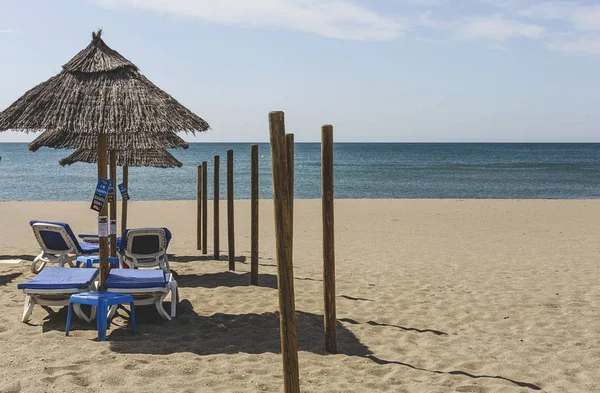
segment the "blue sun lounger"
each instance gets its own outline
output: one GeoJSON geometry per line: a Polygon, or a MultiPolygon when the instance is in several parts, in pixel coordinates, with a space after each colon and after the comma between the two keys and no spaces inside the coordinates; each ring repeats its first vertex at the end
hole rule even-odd
{"type": "Polygon", "coordinates": [[[89,255],[98,253],[99,245],[85,242],[79,242],[68,224],[64,223],[33,220],[30,223],[41,250],[41,252],[34,260],[31,267],[31,271],[37,274],[45,267],[47,263],[57,263],[61,268],[67,263],[72,266],[72,262],[79,256],[84,255],[89,255]]]}
{"type": "MultiPolygon", "coordinates": [[[[96,289],[96,279],[100,271],[96,268],[88,269],[73,269],[57,267],[48,267],[37,275],[34,279],[18,284],[17,287],[22,290],[26,295],[22,322],[26,322],[30,317],[34,307],[37,304],[44,306],[68,306],[71,294],[85,292],[89,292],[96,289]]],[[[92,310],[91,318],[86,316],[79,307],[75,307],[74,309],[78,317],[88,322],[94,318],[96,310],[92,310]]]]}
{"type": "Polygon", "coordinates": [[[168,246],[172,238],[171,232],[166,228],[137,228],[125,230],[121,236],[121,240],[118,246],[118,251],[121,258],[122,266],[133,268],[144,268],[159,267],[166,273],[170,273],[167,251],[168,246]]]}
{"type": "MultiPolygon", "coordinates": [[[[111,269],[106,281],[105,286],[107,292],[114,292],[130,294],[134,297],[134,302],[135,306],[142,305],[155,305],[161,317],[169,321],[176,316],[177,292],[177,283],[173,278],[171,273],[166,273],[162,270],[117,269],[111,269]],[[163,309],[163,302],[170,293],[171,297],[171,306],[170,315],[163,309]]],[[[110,311],[109,318],[113,316],[116,311],[117,306],[113,306],[110,311]]]]}

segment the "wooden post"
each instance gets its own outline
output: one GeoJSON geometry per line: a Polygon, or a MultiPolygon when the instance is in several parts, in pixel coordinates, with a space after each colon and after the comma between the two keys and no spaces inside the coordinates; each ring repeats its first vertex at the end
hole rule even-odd
{"type": "Polygon", "coordinates": [[[284,116],[284,112],[270,112],[269,117],[271,151],[273,190],[277,266],[278,274],[278,285],[280,312],[280,332],[283,363],[284,393],[295,393],[300,391],[299,384],[298,359],[296,336],[296,320],[294,290],[294,282],[292,256],[292,230],[291,217],[289,213],[289,203],[288,172],[287,167],[284,116]]]}
{"type": "Polygon", "coordinates": [[[197,170],[197,250],[202,250],[202,230],[201,232],[202,226],[202,165],[198,165],[197,170]]]}
{"type": "MultiPolygon", "coordinates": [[[[108,247],[108,237],[101,232],[108,231],[108,220],[107,213],[109,204],[105,203],[102,209],[99,213],[99,229],[103,226],[102,231],[99,230],[99,235],[103,234],[105,236],[99,236],[100,283],[100,287],[102,290],[108,274],[109,270],[108,257],[109,252],[108,247]]],[[[98,134],[98,158],[97,162],[98,166],[98,177],[107,179],[107,138],[106,134],[98,134]]]]}
{"type": "Polygon", "coordinates": [[[234,229],[235,231],[234,222],[234,181],[233,169],[234,165],[233,160],[233,150],[227,150],[227,207],[228,229],[228,253],[229,271],[235,271],[235,240],[234,229]]]}
{"type": "Polygon", "coordinates": [[[323,125],[322,130],[321,160],[322,166],[322,211],[323,233],[323,265],[324,305],[324,322],[325,346],[327,351],[333,353],[337,353],[336,322],[335,274],[334,222],[334,192],[333,159],[333,129],[331,125],[323,125]]]}
{"type": "Polygon", "coordinates": [[[258,273],[259,263],[258,259],[259,251],[259,189],[258,178],[259,174],[258,147],[257,143],[256,144],[251,145],[251,276],[251,285],[258,285],[258,273]]]}
{"type": "Polygon", "coordinates": [[[220,260],[219,231],[219,210],[220,188],[220,181],[219,177],[220,165],[220,156],[216,155],[214,158],[214,195],[213,197],[214,215],[213,221],[214,225],[214,233],[213,237],[214,241],[214,260],[220,260]]]}
{"type": "Polygon", "coordinates": [[[289,206],[289,212],[291,219],[291,229],[292,233],[291,237],[292,245],[292,251],[293,249],[293,226],[294,197],[294,134],[288,133],[285,140],[286,142],[286,152],[287,168],[288,184],[289,206]]]}
{"type": "MultiPolygon", "coordinates": [[[[127,207],[128,201],[124,199],[122,199],[122,213],[121,222],[122,220],[121,227],[121,233],[127,229],[127,207]]],[[[127,190],[128,188],[128,166],[123,166],[122,172],[123,176],[123,184],[127,190]]]]}
{"type": "Polygon", "coordinates": [[[110,233],[110,257],[117,257],[117,246],[116,242],[117,234],[116,235],[117,228],[117,195],[116,191],[117,187],[117,174],[116,155],[116,151],[110,151],[109,156],[109,160],[110,178],[113,184],[112,197],[112,201],[110,204],[110,233]]]}
{"type": "Polygon", "coordinates": [[[202,254],[205,255],[207,254],[207,208],[208,204],[207,199],[208,192],[207,185],[207,163],[205,160],[202,164],[202,191],[203,189],[202,198],[203,198],[202,205],[202,254]]]}

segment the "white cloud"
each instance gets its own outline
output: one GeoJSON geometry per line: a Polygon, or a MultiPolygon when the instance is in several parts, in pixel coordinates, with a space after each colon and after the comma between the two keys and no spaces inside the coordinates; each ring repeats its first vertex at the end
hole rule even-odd
{"type": "Polygon", "coordinates": [[[99,4],[113,8],[128,6],[146,9],[153,11],[198,18],[207,21],[257,28],[281,28],[297,30],[334,38],[356,40],[391,40],[404,35],[404,27],[400,19],[383,15],[347,0],[95,0],[99,4]]]}
{"type": "Polygon", "coordinates": [[[535,4],[519,10],[518,14],[532,19],[545,20],[552,20],[565,21],[571,24],[576,30],[600,30],[600,5],[585,5],[572,1],[568,2],[564,1],[552,1],[535,4]]]}
{"type": "Polygon", "coordinates": [[[427,10],[421,12],[418,16],[418,21],[421,26],[426,28],[439,30],[447,27],[447,23],[446,23],[441,20],[435,19],[432,15],[432,10],[427,10]]]}
{"type": "Polygon", "coordinates": [[[0,29],[0,34],[4,33],[9,34],[13,34],[17,32],[13,30],[0,29]]]}
{"type": "Polygon", "coordinates": [[[503,16],[495,15],[493,16],[479,17],[472,19],[467,22],[460,25],[457,31],[457,36],[461,39],[469,40],[482,39],[487,39],[502,42],[514,38],[522,37],[535,39],[541,37],[544,33],[544,28],[534,24],[524,23],[517,20],[506,19],[503,16]]]}
{"type": "Polygon", "coordinates": [[[554,50],[573,53],[580,54],[600,54],[600,36],[596,35],[594,36],[590,36],[578,37],[571,39],[567,39],[550,42],[546,44],[547,47],[554,50]]]}

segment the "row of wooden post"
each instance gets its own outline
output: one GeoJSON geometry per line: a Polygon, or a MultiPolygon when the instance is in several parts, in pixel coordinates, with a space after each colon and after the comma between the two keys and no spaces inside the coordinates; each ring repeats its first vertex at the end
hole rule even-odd
{"type": "MultiPolygon", "coordinates": [[[[206,160],[197,167],[197,249],[202,251],[205,256],[208,253],[207,244],[208,191],[207,182],[208,165],[206,160]]],[[[228,254],[229,270],[235,271],[235,235],[234,212],[234,159],[233,150],[227,150],[227,202],[228,254]]],[[[213,241],[214,259],[219,261],[220,257],[219,205],[220,197],[220,156],[216,155],[214,158],[214,173],[213,177],[214,181],[213,196],[213,241]]],[[[255,218],[258,219],[258,213],[255,218]]]]}
{"type": "MultiPolygon", "coordinates": [[[[293,265],[293,214],[294,192],[294,134],[285,134],[284,112],[270,112],[269,118],[272,167],[274,210],[280,313],[280,330],[285,392],[300,392],[296,335],[296,322],[293,265]]],[[[334,193],[333,170],[333,127],[325,124],[322,128],[321,150],[322,178],[323,259],[324,311],[324,327],[325,345],[327,352],[337,353],[336,320],[334,229],[334,193]]]]}
{"type": "MultiPolygon", "coordinates": [[[[293,222],[294,200],[294,134],[285,134],[284,112],[270,112],[269,117],[273,194],[280,317],[280,332],[285,392],[300,392],[299,383],[293,265],[293,222]]],[[[323,266],[324,304],[324,333],[326,350],[332,353],[337,353],[335,283],[334,213],[333,153],[333,129],[331,125],[324,125],[322,129],[321,151],[322,173],[323,266]]],[[[259,215],[258,164],[258,145],[251,145],[251,284],[258,285],[258,223],[259,215]]],[[[206,255],[207,217],[207,161],[198,167],[198,232],[197,247],[206,255]]],[[[229,262],[230,271],[234,266],[233,199],[233,151],[229,150],[227,154],[227,183],[229,262]]],[[[214,218],[215,222],[215,259],[218,259],[219,251],[218,239],[219,157],[215,156],[214,218]]]]}

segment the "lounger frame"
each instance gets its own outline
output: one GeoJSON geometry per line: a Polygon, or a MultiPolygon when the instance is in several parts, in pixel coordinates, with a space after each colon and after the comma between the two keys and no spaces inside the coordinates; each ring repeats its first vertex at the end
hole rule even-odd
{"type": "Polygon", "coordinates": [[[38,274],[48,263],[56,263],[62,268],[67,262],[71,267],[75,267],[73,263],[80,254],[76,245],[63,227],[59,225],[47,223],[35,223],[31,225],[35,236],[42,252],[34,259],[31,266],[31,270],[34,274],[38,274]],[[65,250],[54,250],[47,247],[41,235],[41,231],[45,231],[58,233],[61,236],[68,248],[65,250]],[[36,267],[39,262],[41,262],[40,267],[36,267]]]}
{"type": "Polygon", "coordinates": [[[166,273],[170,273],[170,268],[167,253],[167,242],[165,230],[161,228],[138,228],[128,230],[126,236],[126,246],[121,257],[121,266],[132,268],[142,268],[159,267],[166,273]],[[133,253],[133,242],[136,237],[154,235],[159,238],[159,251],[151,254],[137,254],[133,253]]]}
{"type": "MultiPolygon", "coordinates": [[[[35,305],[48,306],[69,306],[70,296],[77,293],[88,292],[97,290],[97,281],[93,281],[88,287],[84,288],[52,289],[22,289],[26,296],[25,299],[24,309],[21,321],[26,322],[28,321],[34,309],[35,305]]],[[[90,318],[81,310],[80,305],[74,305],[74,311],[79,318],[87,322],[92,321],[95,317],[95,307],[92,307],[90,318]]]]}
{"type": "MultiPolygon", "coordinates": [[[[172,277],[170,273],[165,287],[139,288],[106,288],[106,292],[114,292],[131,294],[134,298],[134,306],[147,305],[155,305],[157,310],[161,316],[168,321],[176,317],[176,309],[178,292],[177,289],[177,283],[172,277]],[[163,306],[163,302],[170,293],[171,306],[170,314],[166,312],[163,306]]],[[[118,306],[112,306],[109,315],[109,319],[113,317],[117,310],[118,306]]]]}

